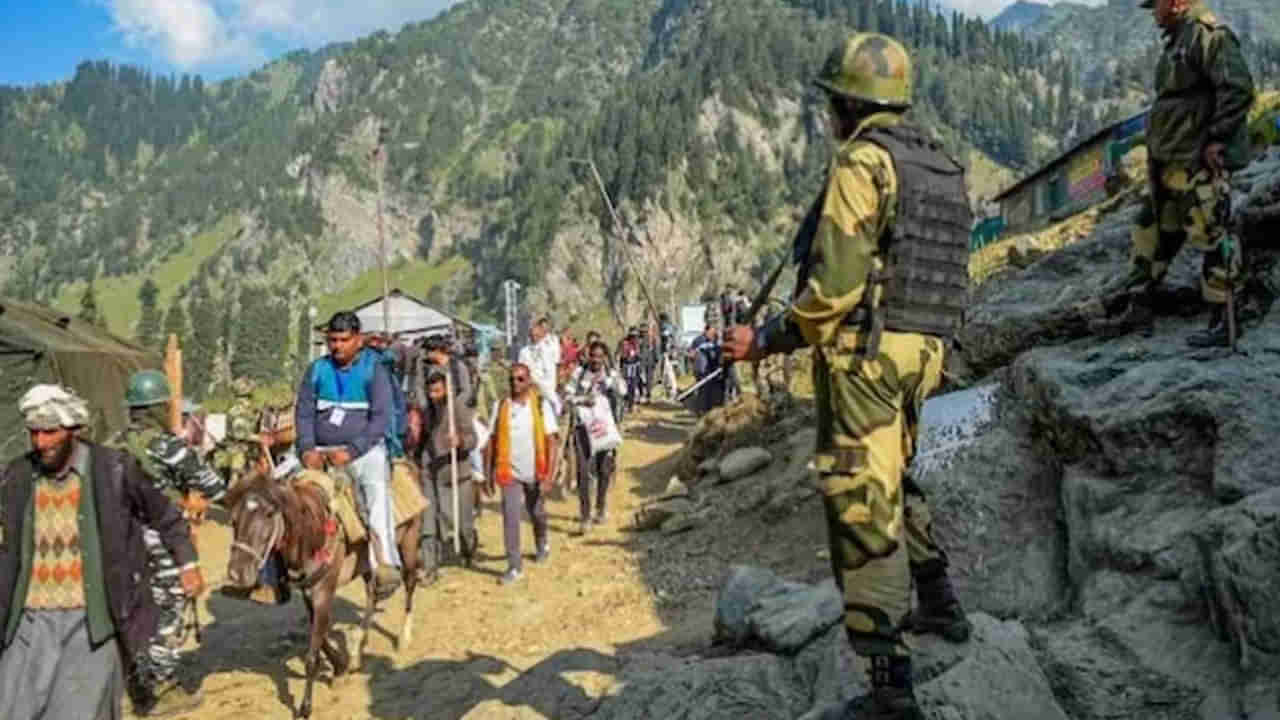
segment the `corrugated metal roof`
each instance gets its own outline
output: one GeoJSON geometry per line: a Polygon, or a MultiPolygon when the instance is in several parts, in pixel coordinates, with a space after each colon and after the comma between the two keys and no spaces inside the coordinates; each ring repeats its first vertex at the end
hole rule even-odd
{"type": "Polygon", "coordinates": [[[1055,169],[1071,156],[1081,149],[1096,142],[1104,136],[1112,134],[1116,129],[1129,123],[1134,122],[1146,115],[1148,111],[1144,110],[1131,116],[1111,124],[1097,131],[1074,145],[1037,170],[1003,191],[994,196],[993,201],[998,202],[1021,189],[1055,169]]]}

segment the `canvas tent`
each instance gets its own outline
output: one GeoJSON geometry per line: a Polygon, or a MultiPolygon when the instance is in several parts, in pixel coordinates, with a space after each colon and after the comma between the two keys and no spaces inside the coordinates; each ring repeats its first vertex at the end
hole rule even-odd
{"type": "Polygon", "coordinates": [[[90,403],[92,415],[89,437],[100,440],[124,427],[127,421],[124,394],[128,377],[138,369],[163,367],[159,356],[113,336],[104,330],[59,311],[0,298],[0,458],[6,460],[27,451],[28,443],[22,420],[17,408],[20,397],[35,383],[59,383],[73,388],[90,403]]]}

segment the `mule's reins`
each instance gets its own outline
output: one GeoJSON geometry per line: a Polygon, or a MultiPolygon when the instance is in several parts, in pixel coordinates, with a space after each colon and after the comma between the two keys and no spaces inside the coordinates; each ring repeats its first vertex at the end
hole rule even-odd
{"type": "Polygon", "coordinates": [[[235,539],[231,544],[232,550],[239,550],[249,555],[257,561],[256,571],[260,574],[265,565],[271,552],[276,549],[285,532],[284,519],[277,506],[256,493],[249,496],[245,501],[247,508],[251,511],[256,510],[255,503],[261,503],[275,512],[272,533],[262,552],[245,543],[235,539]]]}
{"type": "MultiPolygon", "coordinates": [[[[272,532],[269,541],[261,552],[246,543],[236,540],[232,541],[231,548],[246,553],[257,561],[257,572],[261,573],[272,551],[276,550],[286,531],[283,515],[277,505],[255,493],[248,496],[245,501],[247,510],[256,510],[255,503],[260,503],[275,512],[272,532]]],[[[314,567],[310,573],[295,573],[292,569],[286,568],[286,574],[291,582],[305,592],[321,580],[331,565],[339,535],[336,529],[332,532],[325,532],[328,536],[318,555],[322,555],[323,560],[314,567]]],[[[333,523],[332,513],[328,513],[327,522],[333,523]]],[[[310,564],[314,557],[305,561],[310,564]]]]}

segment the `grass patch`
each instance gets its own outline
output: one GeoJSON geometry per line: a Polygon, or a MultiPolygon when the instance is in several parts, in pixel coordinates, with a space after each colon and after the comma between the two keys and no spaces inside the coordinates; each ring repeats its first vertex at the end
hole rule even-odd
{"type": "MultiPolygon", "coordinates": [[[[434,265],[420,258],[394,265],[388,271],[390,288],[399,290],[425,301],[428,292],[451,276],[467,267],[467,261],[460,256],[454,256],[434,265]]],[[[323,322],[337,311],[350,309],[380,297],[384,293],[380,269],[374,268],[362,274],[340,291],[320,297],[315,304],[318,311],[317,322],[323,322]]],[[[454,308],[439,308],[448,312],[454,312],[454,308]]]]}
{"type": "MultiPolygon", "coordinates": [[[[198,234],[178,253],[164,261],[140,273],[106,278],[101,276],[95,283],[98,305],[111,332],[122,337],[131,338],[141,310],[138,293],[146,277],[150,276],[158,287],[157,306],[161,313],[165,312],[178,288],[194,276],[199,265],[218,251],[236,232],[239,223],[234,216],[226,216],[211,228],[198,234]]],[[[86,284],[83,280],[64,286],[53,303],[54,307],[70,313],[78,312],[80,300],[86,284]]]]}

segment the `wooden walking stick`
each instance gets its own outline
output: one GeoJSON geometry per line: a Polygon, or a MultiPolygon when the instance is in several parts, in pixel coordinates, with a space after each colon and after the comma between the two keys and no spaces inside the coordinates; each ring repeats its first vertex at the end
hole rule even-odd
{"type": "Polygon", "coordinates": [[[461,556],[459,504],[457,476],[457,449],[453,440],[456,436],[456,426],[454,414],[453,395],[450,369],[446,368],[445,372],[446,384],[446,398],[449,429],[450,445],[451,495],[452,509],[453,541],[455,554],[461,556]]]}

